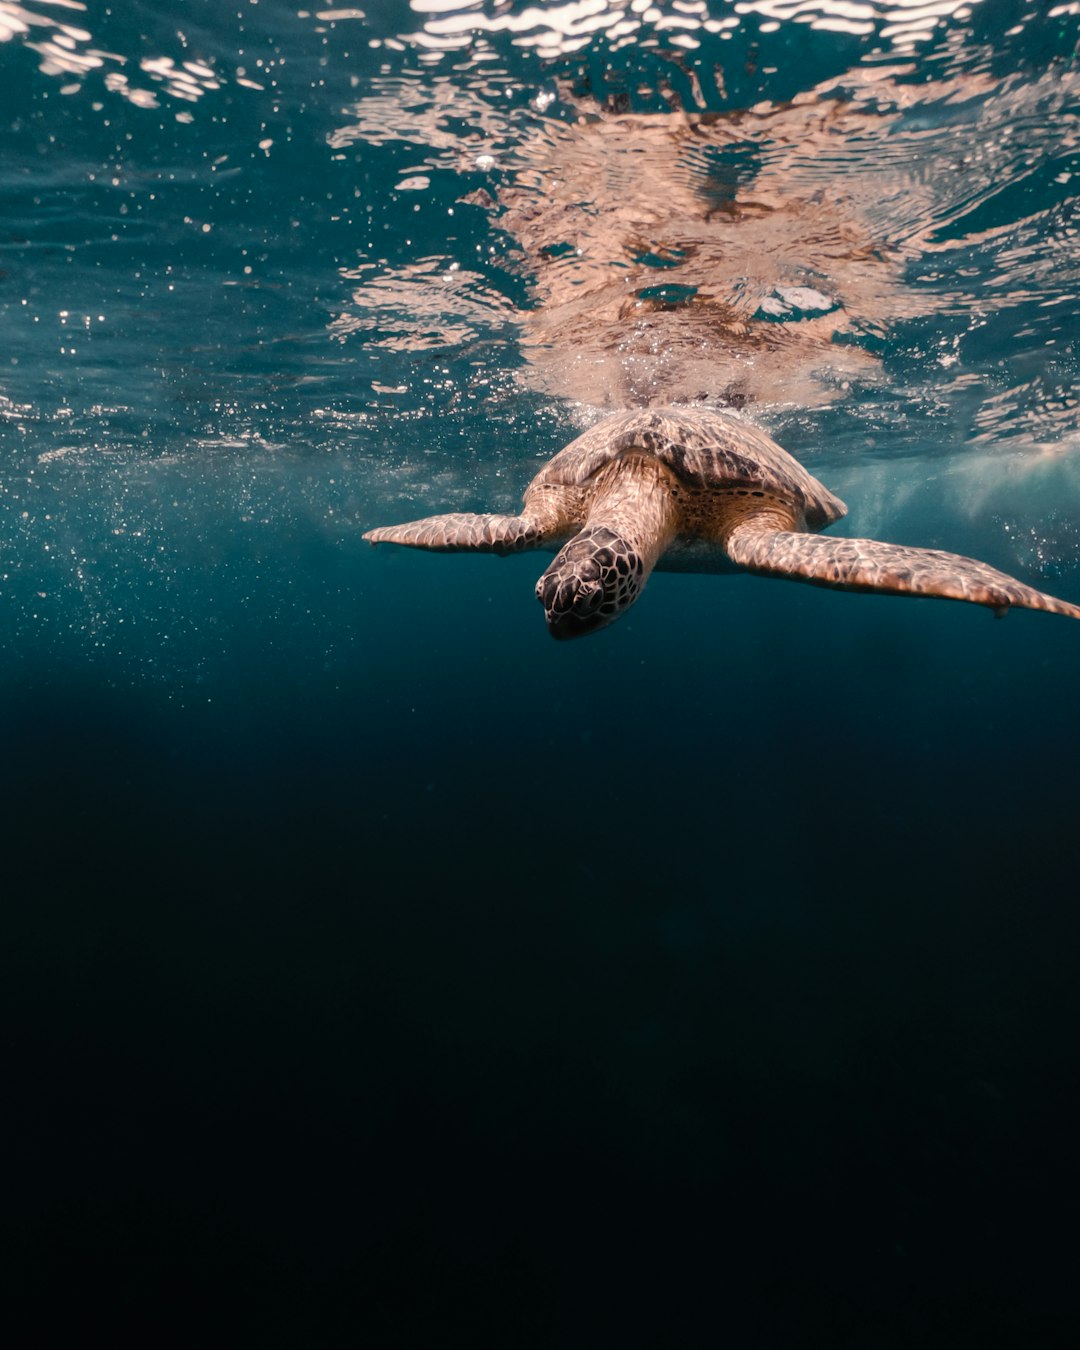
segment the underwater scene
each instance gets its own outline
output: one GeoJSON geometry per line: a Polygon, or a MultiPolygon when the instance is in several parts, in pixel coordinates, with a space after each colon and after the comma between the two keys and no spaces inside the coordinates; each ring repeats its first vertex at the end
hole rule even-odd
{"type": "Polygon", "coordinates": [[[365,532],[443,513],[519,513],[527,485],[566,446],[616,412],[672,406],[765,433],[848,508],[822,535],[958,553],[1072,605],[1080,604],[1080,3],[1048,0],[395,0],[0,0],[0,723],[2,730],[3,1281],[10,1347],[131,1341],[158,1347],[826,1347],[830,1350],[1077,1345],[1073,1219],[1078,1193],[1080,623],[1068,615],[832,589],[775,577],[658,570],[618,621],[575,642],[552,642],[534,591],[556,548],[501,557],[370,545],[365,532]]]}

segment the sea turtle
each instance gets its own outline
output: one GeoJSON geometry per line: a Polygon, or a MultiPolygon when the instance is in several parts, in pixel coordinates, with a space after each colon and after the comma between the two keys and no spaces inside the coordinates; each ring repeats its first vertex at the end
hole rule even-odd
{"type": "Polygon", "coordinates": [[[757,427],[733,413],[671,406],[626,412],[605,418],[556,454],[527,487],[521,515],[448,514],[366,532],[366,540],[439,551],[479,551],[503,554],[545,548],[558,553],[535,587],[553,638],[581,637],[614,621],[638,598],[652,570],[719,572],[744,571],[841,589],[957,599],[991,607],[1001,617],[1012,605],[1080,618],[1080,607],[1044,594],[983,563],[946,552],[861,539],[820,537],[815,534],[847,514],[845,505],[757,427]]]}

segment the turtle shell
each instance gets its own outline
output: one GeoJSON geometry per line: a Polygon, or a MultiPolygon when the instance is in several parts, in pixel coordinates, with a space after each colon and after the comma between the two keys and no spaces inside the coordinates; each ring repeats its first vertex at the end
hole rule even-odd
{"type": "Polygon", "coordinates": [[[537,476],[533,482],[581,487],[610,462],[633,453],[655,455],[685,482],[699,488],[747,487],[766,491],[797,504],[811,530],[821,529],[845,515],[847,507],[790,455],[755,426],[731,414],[702,409],[663,408],[617,414],[598,423],[559,452],[537,476]]]}

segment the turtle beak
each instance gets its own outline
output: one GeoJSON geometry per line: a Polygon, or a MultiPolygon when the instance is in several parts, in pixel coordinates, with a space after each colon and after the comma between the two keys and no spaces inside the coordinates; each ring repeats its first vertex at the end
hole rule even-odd
{"type": "Polygon", "coordinates": [[[594,631],[603,625],[583,623],[571,615],[565,615],[558,618],[548,616],[547,623],[548,634],[556,640],[561,641],[582,637],[594,631]]]}
{"type": "Polygon", "coordinates": [[[600,613],[604,597],[603,587],[599,579],[583,580],[575,574],[568,575],[550,571],[539,580],[536,589],[537,599],[543,604],[549,634],[557,640],[566,640],[587,635],[609,622],[611,617],[600,613]]]}

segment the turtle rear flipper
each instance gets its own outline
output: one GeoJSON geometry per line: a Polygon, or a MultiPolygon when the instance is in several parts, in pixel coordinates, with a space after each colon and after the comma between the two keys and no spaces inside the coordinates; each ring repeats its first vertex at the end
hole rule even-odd
{"type": "Polygon", "coordinates": [[[749,519],[732,531],[725,544],[732,561],[750,572],[844,590],[953,599],[988,606],[1000,617],[1012,606],[1080,618],[1080,606],[1048,596],[980,561],[942,551],[895,545],[867,539],[833,538],[777,530],[749,519]]]}
{"type": "Polygon", "coordinates": [[[490,514],[457,513],[430,517],[395,526],[377,528],[366,532],[362,537],[373,544],[388,543],[415,548],[443,552],[475,551],[505,554],[538,547],[544,542],[538,523],[525,516],[513,516],[490,514]]]}

